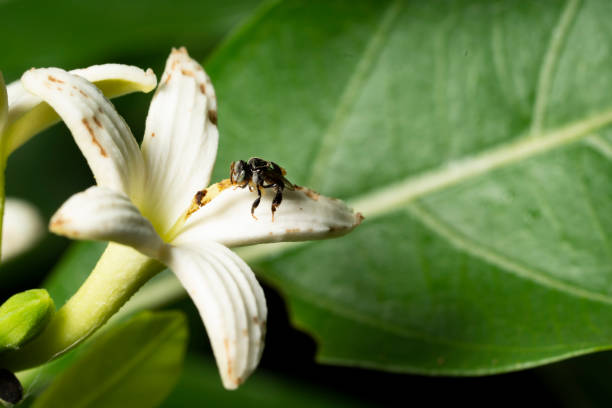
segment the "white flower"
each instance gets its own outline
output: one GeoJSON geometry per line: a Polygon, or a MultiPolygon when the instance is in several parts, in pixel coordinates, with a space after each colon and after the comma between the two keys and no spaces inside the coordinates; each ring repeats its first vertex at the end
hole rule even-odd
{"type": "Polygon", "coordinates": [[[292,240],[319,239],[346,233],[359,224],[361,218],[340,201],[321,196],[305,188],[284,192],[284,199],[272,221],[270,194],[266,194],[259,207],[256,221],[249,212],[256,195],[248,189],[232,188],[227,179],[202,190],[209,182],[216,154],[218,141],[216,96],[210,80],[200,65],[189,57],[184,48],[172,52],[148,113],[145,136],[140,150],[128,127],[112,106],[94,86],[86,80],[57,69],[42,69],[28,72],[21,78],[24,86],[52,106],[66,123],[87,160],[98,184],[73,196],[57,211],[50,223],[52,231],[72,238],[107,240],[130,246],[170,267],[179,279],[198,308],[208,333],[224,386],[230,389],[236,388],[257,366],[262,353],[267,309],[263,292],[249,266],[226,247],[258,243],[292,240]]]}
{"type": "MultiPolygon", "coordinates": [[[[21,201],[8,200],[4,207],[4,168],[8,156],[31,137],[59,120],[59,118],[51,108],[38,97],[26,91],[18,80],[6,86],[0,72],[0,214],[1,258],[5,261],[30,247],[43,235],[40,228],[40,217],[35,209],[28,204],[21,201]],[[3,230],[3,217],[5,217],[3,230]]],[[[73,75],[79,75],[97,84],[110,97],[118,96],[135,91],[149,92],[156,87],[156,78],[151,70],[145,71],[135,67],[117,64],[105,64],[72,71],[73,75]]]]}
{"type": "Polygon", "coordinates": [[[28,250],[38,242],[45,232],[44,226],[41,215],[33,205],[25,201],[14,198],[7,198],[4,207],[5,212],[3,221],[1,261],[5,262],[28,250]]]}

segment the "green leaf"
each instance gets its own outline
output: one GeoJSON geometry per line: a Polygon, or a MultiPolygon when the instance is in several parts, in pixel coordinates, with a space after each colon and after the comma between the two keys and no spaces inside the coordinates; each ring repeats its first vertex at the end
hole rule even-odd
{"type": "Polygon", "coordinates": [[[0,351],[4,351],[10,349],[17,349],[40,333],[44,329],[51,319],[55,311],[55,307],[53,301],[46,290],[42,289],[34,289],[16,294],[11,297],[0,306],[0,351]]]}
{"type": "Polygon", "coordinates": [[[188,336],[186,320],[181,312],[144,312],[101,335],[83,354],[80,358],[58,377],[54,381],[50,386],[34,403],[33,407],[135,407],[156,407],[170,393],[180,375],[188,336]]]}
{"type": "Polygon", "coordinates": [[[218,369],[212,359],[205,359],[191,353],[186,361],[183,373],[175,389],[161,406],[161,408],[197,407],[202,405],[205,400],[206,406],[215,407],[256,407],[277,408],[291,407],[295,408],[308,407],[364,407],[369,405],[355,398],[330,389],[313,386],[304,381],[299,382],[267,373],[262,369],[237,390],[229,392],[223,388],[219,379],[218,369]]]}
{"type": "Polygon", "coordinates": [[[319,361],[427,374],[477,375],[515,370],[612,347],[612,317],[612,77],[612,4],[606,0],[530,2],[464,0],[460,1],[314,2],[277,2],[264,9],[220,48],[206,66],[218,90],[221,141],[215,179],[225,178],[230,161],[255,155],[277,162],[287,169],[289,180],[350,201],[367,219],[355,232],[334,241],[264,247],[249,251],[250,257],[268,257],[256,269],[287,296],[295,324],[314,335],[320,344],[319,361]]]}

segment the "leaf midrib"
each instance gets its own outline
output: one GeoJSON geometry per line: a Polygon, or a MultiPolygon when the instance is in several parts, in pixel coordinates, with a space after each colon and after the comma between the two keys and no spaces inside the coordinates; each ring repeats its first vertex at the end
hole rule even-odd
{"type": "Polygon", "coordinates": [[[500,168],[523,161],[537,155],[546,153],[582,139],[612,122],[612,108],[591,117],[545,133],[527,137],[516,137],[514,141],[469,157],[441,166],[434,170],[422,173],[391,184],[349,201],[356,210],[363,212],[366,217],[375,217],[389,213],[416,199],[500,168]]]}
{"type": "MultiPolygon", "coordinates": [[[[526,137],[516,137],[514,141],[480,153],[407,178],[349,200],[347,204],[366,216],[366,222],[404,208],[415,200],[489,172],[568,145],[583,139],[600,129],[612,123],[612,108],[591,117],[542,134],[526,137]]],[[[253,262],[283,253],[296,247],[304,245],[304,242],[287,242],[272,244],[264,244],[241,248],[238,253],[249,262],[253,262]]],[[[603,138],[589,139],[589,146],[594,148],[612,150],[603,138]]]]}

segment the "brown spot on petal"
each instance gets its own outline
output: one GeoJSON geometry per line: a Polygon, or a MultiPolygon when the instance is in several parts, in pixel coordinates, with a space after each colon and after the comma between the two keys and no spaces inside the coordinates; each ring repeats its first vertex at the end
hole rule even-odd
{"type": "Polygon", "coordinates": [[[305,187],[299,186],[295,186],[295,190],[301,191],[305,194],[311,199],[315,201],[318,201],[320,197],[320,194],[316,192],[305,187]]]}
{"type": "Polygon", "coordinates": [[[208,117],[211,122],[215,125],[217,125],[218,120],[217,111],[215,110],[209,110],[208,113],[208,117]]]}
{"type": "Polygon", "coordinates": [[[151,134],[151,138],[152,136],[153,138],[156,136],[155,132],[152,132],[151,134]]]}
{"type": "Polygon", "coordinates": [[[82,122],[85,126],[92,137],[94,137],[94,132],[90,125],[89,124],[88,120],[85,117],[84,119],[83,117],[82,122]]]}
{"type": "Polygon", "coordinates": [[[207,193],[207,190],[205,189],[202,190],[197,192],[195,196],[195,200],[198,205],[202,206],[203,204],[202,205],[203,200],[207,193]]]}
{"type": "Polygon", "coordinates": [[[93,120],[98,127],[101,128],[102,128],[102,125],[99,119],[95,116],[94,115],[93,120]]]}
{"type": "Polygon", "coordinates": [[[201,83],[199,86],[199,90],[200,88],[201,93],[205,95],[206,93],[206,89],[205,84],[201,83]]]}
{"type": "Polygon", "coordinates": [[[70,221],[61,216],[57,216],[52,219],[50,225],[50,229],[52,230],[56,229],[60,229],[61,227],[69,222],[70,221]]]}
{"type": "Polygon", "coordinates": [[[290,234],[293,233],[297,233],[301,231],[299,228],[295,228],[291,229],[286,229],[286,233],[290,234]]]}
{"type": "Polygon", "coordinates": [[[88,98],[88,96],[83,90],[79,89],[79,93],[86,98],[88,98]]]}
{"type": "Polygon", "coordinates": [[[356,225],[362,224],[360,223],[366,218],[359,212],[357,213],[356,214],[356,225]]]}
{"type": "Polygon", "coordinates": [[[51,75],[48,75],[48,80],[55,83],[61,83],[61,84],[65,83],[64,81],[56,78],[51,75]]]}
{"type": "Polygon", "coordinates": [[[257,316],[254,316],[253,319],[253,323],[258,324],[259,324],[259,320],[257,316]]]}
{"type": "Polygon", "coordinates": [[[185,219],[210,202],[220,193],[232,185],[229,179],[226,179],[221,181],[210,186],[206,189],[201,190],[196,193],[189,208],[185,214],[185,219]]]}
{"type": "Polygon", "coordinates": [[[243,335],[247,337],[248,337],[248,331],[247,329],[243,329],[242,332],[243,335]]]}
{"type": "Polygon", "coordinates": [[[195,76],[194,72],[190,70],[184,69],[182,69],[181,72],[183,75],[193,77],[195,76]]]}
{"type": "Polygon", "coordinates": [[[96,138],[95,133],[91,126],[86,118],[82,118],[82,123],[84,124],[91,136],[92,142],[99,148],[101,156],[107,157],[107,154],[105,150],[96,138]]]}
{"type": "Polygon", "coordinates": [[[232,373],[233,369],[232,364],[233,366],[232,360],[233,359],[229,358],[230,352],[230,342],[228,338],[224,338],[223,342],[225,350],[225,352],[228,357],[227,362],[228,366],[227,371],[229,377],[232,377],[232,373]]]}

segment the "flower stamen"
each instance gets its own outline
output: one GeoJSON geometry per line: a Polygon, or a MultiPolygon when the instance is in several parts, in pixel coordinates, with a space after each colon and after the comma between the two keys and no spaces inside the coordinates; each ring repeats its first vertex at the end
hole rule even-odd
{"type": "Polygon", "coordinates": [[[233,185],[229,179],[225,179],[197,192],[194,196],[190,205],[185,212],[181,215],[170,229],[165,235],[167,242],[172,241],[178,234],[190,216],[209,203],[223,191],[233,185]]]}

